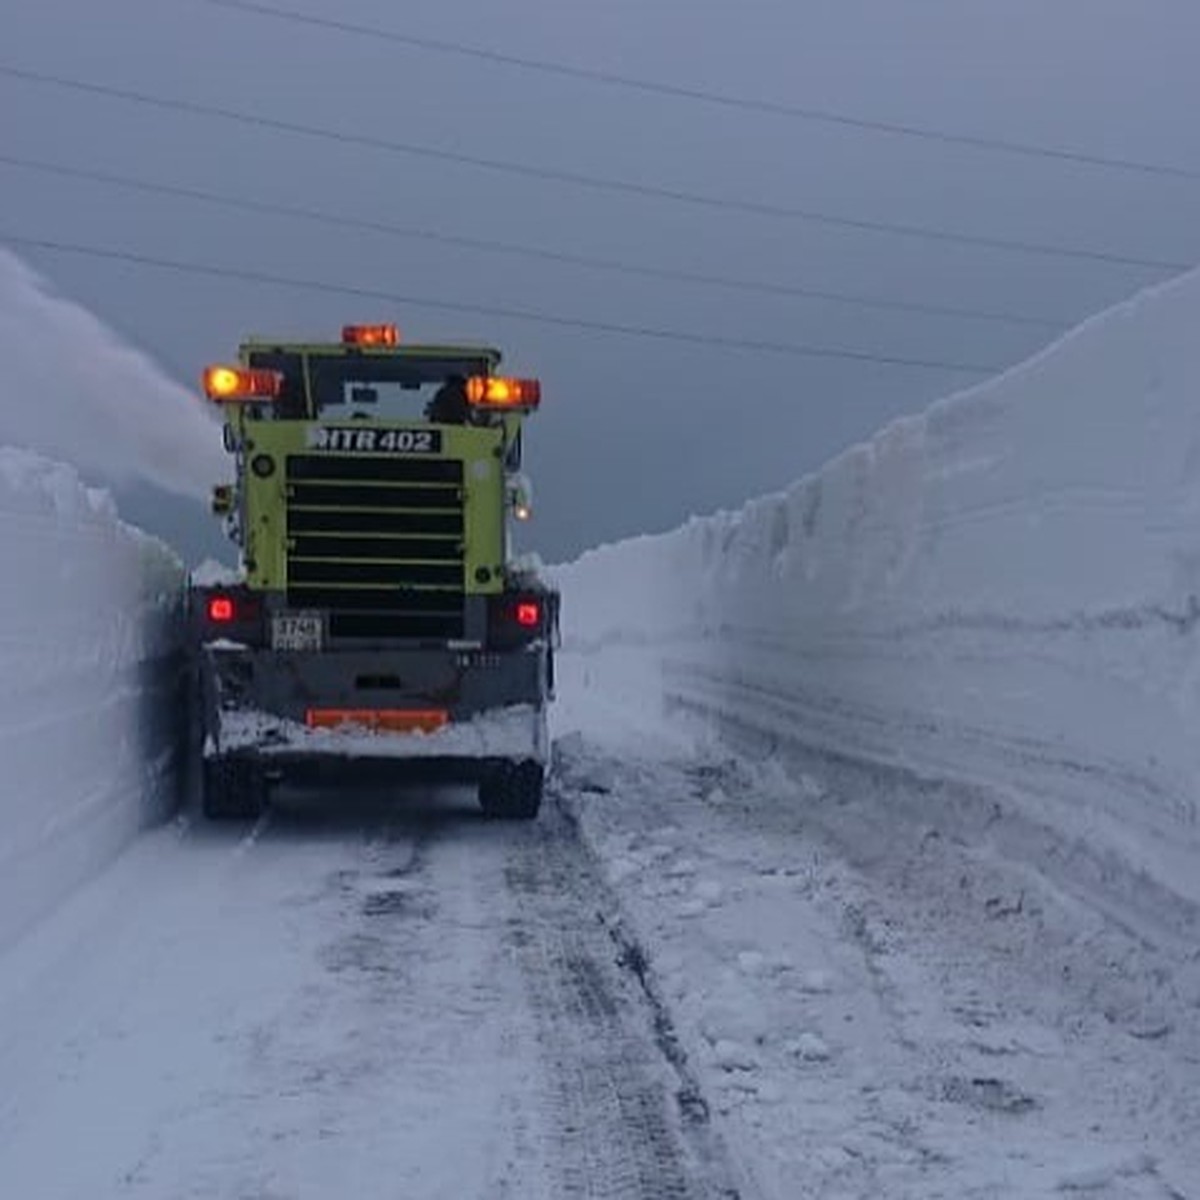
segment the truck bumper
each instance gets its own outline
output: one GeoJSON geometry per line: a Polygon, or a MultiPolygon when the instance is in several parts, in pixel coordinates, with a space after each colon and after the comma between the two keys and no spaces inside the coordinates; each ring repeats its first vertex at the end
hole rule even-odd
{"type": "Polygon", "coordinates": [[[245,755],[267,757],[282,765],[310,759],[409,760],[426,774],[468,775],[497,761],[548,760],[545,707],[549,653],[539,644],[499,655],[436,649],[401,651],[341,651],[316,654],[272,652],[220,641],[200,646],[197,664],[205,756],[245,755]],[[329,712],[345,714],[345,722],[329,724],[329,712]],[[404,714],[413,714],[413,729],[405,730],[404,714]]]}

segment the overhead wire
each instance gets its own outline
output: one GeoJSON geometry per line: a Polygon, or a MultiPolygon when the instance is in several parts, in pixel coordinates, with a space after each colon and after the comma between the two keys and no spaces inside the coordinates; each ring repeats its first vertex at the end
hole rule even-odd
{"type": "Polygon", "coordinates": [[[398,238],[423,241],[459,249],[528,258],[575,267],[728,290],[826,302],[868,308],[1060,330],[1067,323],[1024,314],[863,295],[655,266],[489,239],[464,236],[331,212],[316,208],[262,200],[190,186],[151,180],[0,152],[0,165],[65,179],[95,183],[142,193],[186,200],[268,216],[283,216],[333,227],[398,238]]]}
{"type": "Polygon", "coordinates": [[[280,21],[394,43],[425,51],[471,58],[523,70],[704,104],[985,151],[1064,162],[1117,171],[1188,180],[1200,180],[1200,169],[1095,153],[1080,149],[977,134],[964,134],[920,125],[858,116],[830,109],[739,95],[513,53],[336,18],[311,14],[258,0],[198,0],[210,6],[280,21]]]}
{"type": "Polygon", "coordinates": [[[0,63],[0,75],[34,84],[196,116],[325,141],[450,163],[518,177],[533,178],[593,190],[673,202],[706,209],[820,224],[824,226],[1042,256],[1102,263],[1175,273],[1190,268],[1189,263],[1095,249],[971,234],[906,223],[855,218],[821,211],[704,193],[487,157],[360,132],[333,129],[200,102],[159,95],[0,63]]]}
{"type": "Polygon", "coordinates": [[[278,274],[246,268],[175,259],[75,242],[17,233],[0,229],[0,243],[19,248],[88,257],[184,274],[381,301],[419,308],[481,315],[629,337],[810,358],[838,360],[984,376],[1002,369],[999,365],[906,356],[748,338],[614,322],[505,306],[403,294],[385,290],[278,274]]]}

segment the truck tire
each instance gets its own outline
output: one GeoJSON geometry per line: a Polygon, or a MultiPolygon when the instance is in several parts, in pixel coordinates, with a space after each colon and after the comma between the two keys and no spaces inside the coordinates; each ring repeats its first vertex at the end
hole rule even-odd
{"type": "Polygon", "coordinates": [[[250,759],[232,757],[228,758],[209,758],[204,761],[202,785],[202,810],[205,817],[211,820],[252,819],[260,816],[265,806],[265,780],[257,763],[250,759]]]}
{"type": "Polygon", "coordinates": [[[526,760],[500,763],[479,785],[479,803],[485,815],[492,818],[514,820],[531,820],[537,817],[542,799],[544,783],[544,768],[540,763],[526,760]]]}

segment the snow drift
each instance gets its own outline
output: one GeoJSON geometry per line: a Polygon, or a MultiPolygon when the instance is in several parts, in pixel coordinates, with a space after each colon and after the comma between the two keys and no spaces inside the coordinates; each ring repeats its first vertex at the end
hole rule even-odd
{"type": "Polygon", "coordinates": [[[225,477],[228,469],[217,426],[197,398],[164,375],[150,360],[121,341],[86,309],[53,294],[49,287],[18,259],[0,248],[0,353],[4,362],[6,401],[0,408],[0,443],[23,447],[75,465],[87,478],[117,484],[148,482],[178,494],[207,501],[212,481],[225,477]]]}
{"type": "Polygon", "coordinates": [[[918,781],[956,781],[956,789],[917,788],[914,817],[944,831],[970,807],[992,817],[961,824],[982,842],[1009,840],[1009,848],[1122,897],[1146,916],[1175,912],[1174,924],[1194,931],[1200,906],[1200,830],[1197,823],[1200,729],[1200,272],[1150,291],[1087,323],[1022,367],[890,426],[786,490],[664,534],[600,548],[561,570],[567,640],[585,665],[573,674],[611,696],[632,673],[637,682],[617,699],[631,702],[650,673],[679,705],[719,718],[723,731],[754,735],[755,745],[883,766],[918,781]]]}
{"type": "Polygon", "coordinates": [[[72,469],[19,450],[0,448],[0,711],[0,948],[110,857],[142,826],[166,812],[175,795],[177,696],[181,569],[166,547],[121,523],[105,493],[85,488],[72,469]]]}

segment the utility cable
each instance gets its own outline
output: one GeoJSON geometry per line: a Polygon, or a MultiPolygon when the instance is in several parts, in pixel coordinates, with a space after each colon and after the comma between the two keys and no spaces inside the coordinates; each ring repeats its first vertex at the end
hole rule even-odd
{"type": "Polygon", "coordinates": [[[939,243],[966,245],[1042,256],[1089,261],[1175,273],[1188,269],[1193,264],[1085,248],[1075,248],[1022,240],[959,233],[926,226],[853,218],[824,212],[720,196],[473,155],[374,135],[333,129],[198,102],[173,98],[1,64],[0,75],[30,83],[88,95],[101,96],[172,112],[222,120],[239,125],[476,168],[509,175],[566,184],[595,191],[622,194],[756,216],[800,221],[853,230],[910,237],[939,243]]]}
{"type": "Polygon", "coordinates": [[[56,177],[94,183],[149,194],[189,200],[262,215],[288,217],[329,226],[475,251],[521,257],[581,268],[729,290],[791,298],[810,299],[858,307],[1028,326],[1046,329],[1063,329],[1067,323],[1017,313],[933,304],[808,288],[786,284],[687,271],[547,249],[542,247],[458,235],[329,212],[322,209],[256,200],[249,197],[44,161],[0,152],[0,165],[56,177]]]}
{"type": "Polygon", "coordinates": [[[705,104],[993,152],[1065,162],[1117,171],[1189,180],[1200,180],[1200,169],[1098,154],[1076,149],[981,135],[960,134],[924,126],[859,117],[825,108],[803,106],[670,83],[550,60],[503,52],[457,42],[403,33],[395,30],[335,18],[313,15],[256,0],[199,0],[211,6],[310,27],[405,45],[414,49],[475,59],[518,69],[705,104]]]}
{"type": "Polygon", "coordinates": [[[16,247],[120,262],[177,273],[382,301],[407,306],[512,319],[533,323],[662,341],[812,358],[828,359],[960,373],[979,376],[994,374],[1003,368],[998,366],[752,339],[619,323],[503,306],[399,294],[389,291],[281,275],[243,268],[179,260],[73,242],[0,231],[0,242],[16,247]]]}

